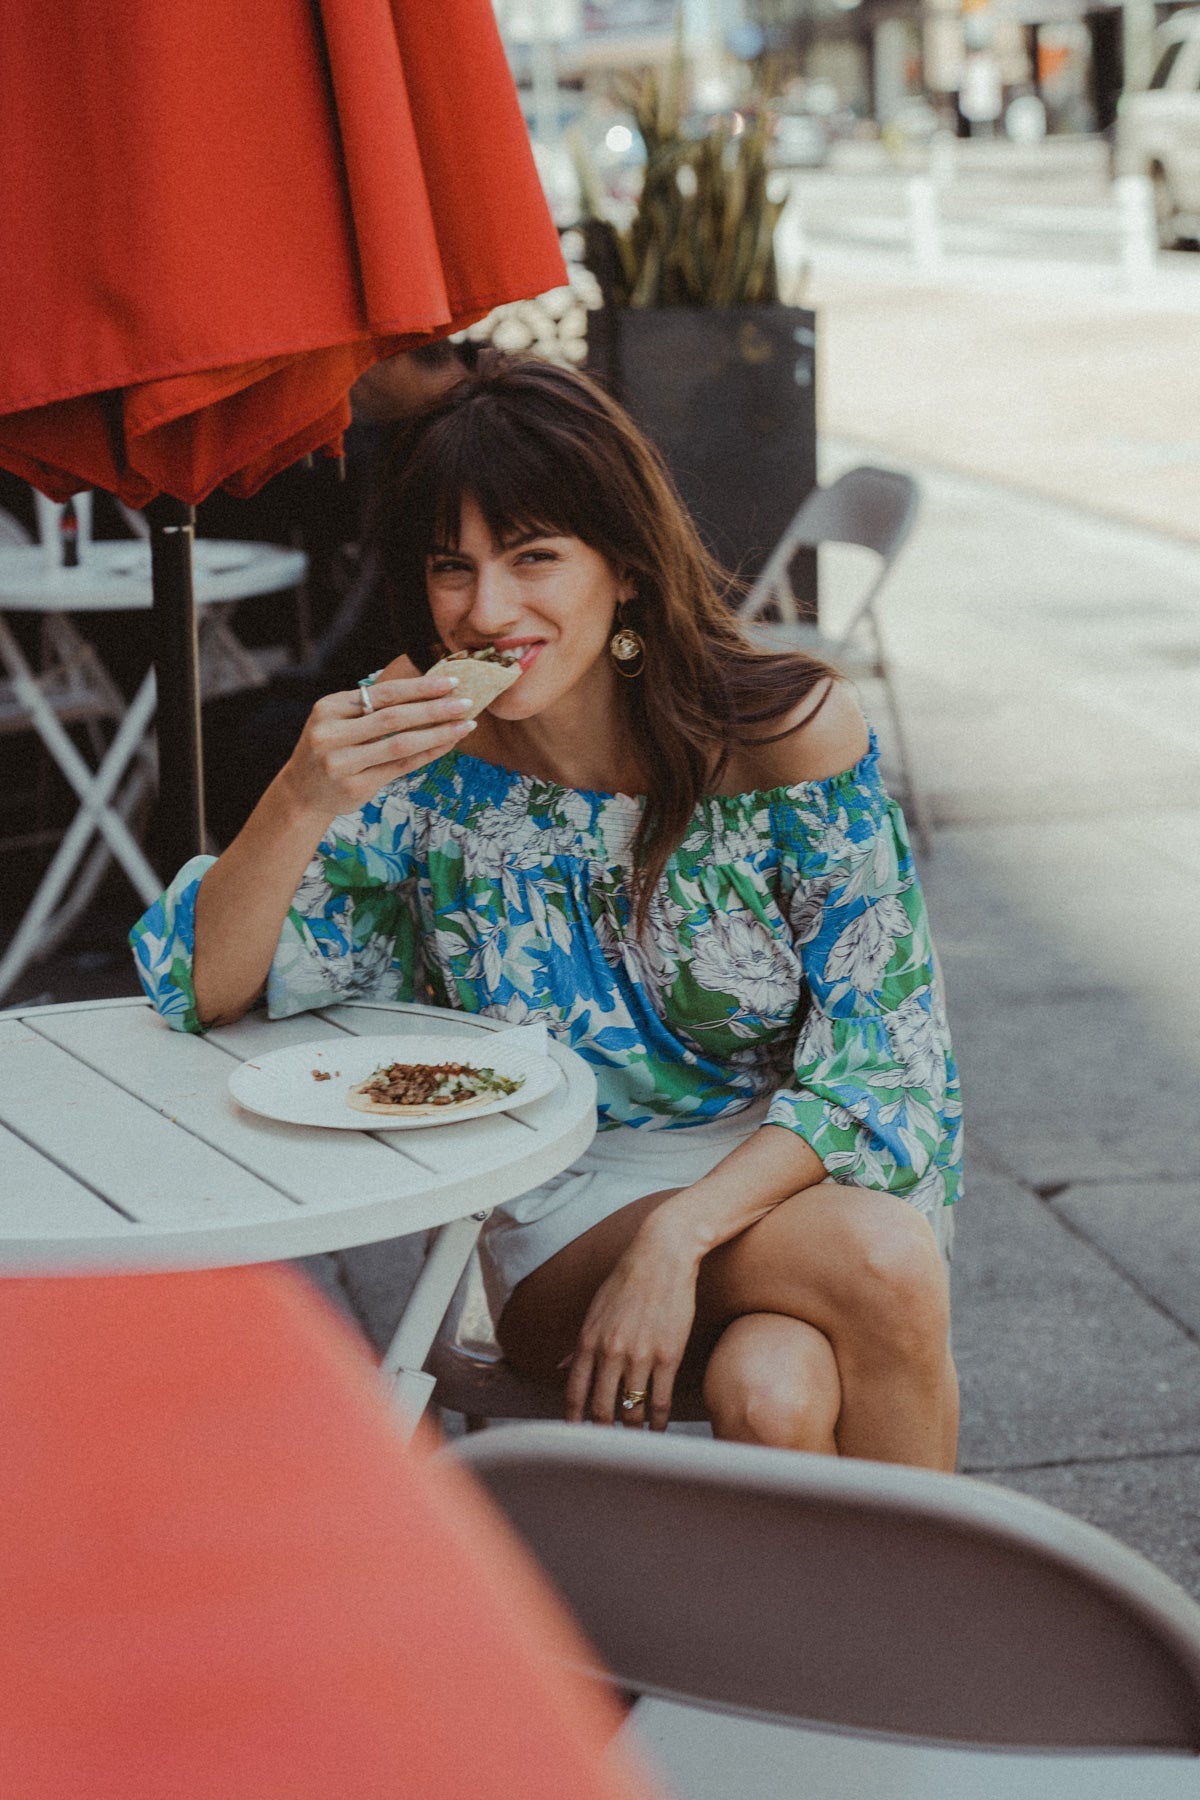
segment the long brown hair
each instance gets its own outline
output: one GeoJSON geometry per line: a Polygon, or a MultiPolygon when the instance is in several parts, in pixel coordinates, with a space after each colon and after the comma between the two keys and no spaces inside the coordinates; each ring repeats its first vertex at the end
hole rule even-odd
{"type": "MultiPolygon", "coordinates": [[[[748,727],[770,727],[835,671],[805,654],[769,652],[751,643],[730,608],[739,587],[707,553],[659,455],[622,408],[589,377],[554,364],[492,352],[401,432],[376,499],[373,526],[402,650],[422,669],[436,659],[436,634],[427,599],[426,562],[431,550],[456,547],[464,498],[473,499],[497,544],[526,533],[575,536],[603,555],[616,573],[634,578],[637,590],[620,615],[646,643],[642,676],[616,684],[632,745],[649,789],[634,847],[636,921],[643,925],[650,895],[702,797],[711,790],[748,727]]],[[[751,741],[768,744],[787,734],[767,732],[751,741]]]]}

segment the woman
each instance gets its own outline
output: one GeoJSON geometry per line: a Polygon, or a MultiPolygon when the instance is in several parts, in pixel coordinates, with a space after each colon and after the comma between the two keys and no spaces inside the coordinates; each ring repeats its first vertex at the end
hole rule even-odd
{"type": "Polygon", "coordinates": [[[378,538],[404,652],[368,687],[319,701],[288,764],[223,856],[190,863],[133,934],[144,986],[171,1023],[192,1030],[238,1018],[264,990],[275,1017],[349,997],[421,999],[519,1022],[539,1017],[596,1067],[601,1127],[592,1150],[560,1178],[492,1214],[480,1246],[500,1342],[513,1365],[545,1379],[565,1371],[565,1416],[665,1428],[679,1368],[698,1373],[716,1434],[727,1438],[952,1468],[958,1422],[941,1243],[961,1164],[958,1092],[924,914],[901,816],[880,785],[875,748],[851,690],[818,661],[753,649],[730,614],[718,578],[654,453],[619,407],[576,372],[491,355],[406,430],[381,493],[378,538]],[[516,649],[523,673],[476,722],[446,680],[421,675],[445,649],[516,649]]]}

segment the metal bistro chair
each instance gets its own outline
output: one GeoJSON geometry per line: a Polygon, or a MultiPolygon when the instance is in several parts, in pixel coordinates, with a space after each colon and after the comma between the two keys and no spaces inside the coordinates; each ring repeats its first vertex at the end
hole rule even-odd
{"type": "MultiPolygon", "coordinates": [[[[126,710],[126,701],[95,650],[64,613],[46,613],[40,622],[37,667],[31,669],[9,624],[0,613],[0,736],[36,731],[36,718],[29,704],[31,687],[36,687],[47,712],[62,727],[81,727],[86,733],[95,762],[99,764],[106,747],[105,729],[116,730],[126,710]]],[[[108,863],[110,852],[103,842],[94,849],[74,883],[70,903],[59,909],[53,930],[45,929],[41,941],[42,953],[49,953],[69,932],[89,904],[108,863]]],[[[152,786],[153,768],[142,762],[137,767],[113,808],[128,823],[135,819],[152,786]]],[[[34,541],[17,517],[0,508],[0,546],[27,547],[34,541]]],[[[0,834],[0,850],[57,839],[62,833],[40,829],[30,833],[0,834]]],[[[79,534],[85,550],[90,538],[90,495],[79,497],[79,534]]],[[[5,803],[36,801],[37,794],[8,794],[5,803]]],[[[39,521],[43,521],[43,506],[39,504],[39,521]]]]}
{"type": "Polygon", "coordinates": [[[867,1793],[907,1800],[1167,1800],[1200,1792],[1200,1608],[1158,1569],[1098,1530],[1028,1497],[961,1476],[674,1436],[559,1425],[525,1425],[461,1440],[447,1449],[484,1484],[569,1606],[617,1685],[639,1697],[628,1728],[660,1764],[679,1799],[854,1800],[867,1793]]]}
{"type": "Polygon", "coordinates": [[[757,641],[769,646],[801,649],[829,660],[851,678],[879,679],[884,688],[892,721],[907,801],[918,843],[927,855],[932,847],[927,811],[917,784],[879,623],[877,601],[885,580],[914,523],[920,498],[916,480],[904,473],[863,464],[848,471],[827,487],[814,488],[793,518],[740,610],[740,616],[757,641]],[[827,543],[854,544],[875,552],[881,565],[842,633],[835,638],[824,634],[817,623],[801,619],[788,574],[798,551],[827,543]]]}

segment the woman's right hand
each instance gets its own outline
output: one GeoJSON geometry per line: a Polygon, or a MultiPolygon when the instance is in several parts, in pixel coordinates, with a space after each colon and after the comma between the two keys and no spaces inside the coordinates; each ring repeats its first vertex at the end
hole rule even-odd
{"type": "Polygon", "coordinates": [[[315,704],[299,741],[280,778],[292,805],[301,813],[321,820],[322,829],[334,817],[357,810],[391,781],[439,758],[475,728],[465,717],[471,702],[458,698],[454,678],[422,676],[407,658],[399,658],[387,667],[369,690],[371,710],[364,712],[360,689],[326,695],[315,704]]]}

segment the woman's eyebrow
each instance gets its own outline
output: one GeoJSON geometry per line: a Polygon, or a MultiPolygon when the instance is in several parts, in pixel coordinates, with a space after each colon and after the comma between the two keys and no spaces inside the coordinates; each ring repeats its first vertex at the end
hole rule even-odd
{"type": "Polygon", "coordinates": [[[530,528],[506,538],[502,541],[501,548],[508,550],[521,547],[529,543],[540,539],[561,537],[568,534],[554,528],[546,527],[542,528],[530,528]]]}

